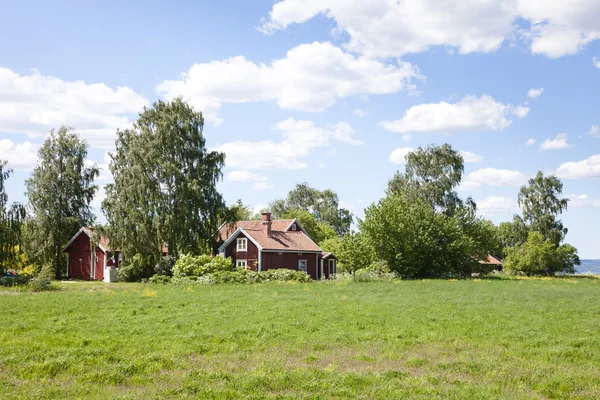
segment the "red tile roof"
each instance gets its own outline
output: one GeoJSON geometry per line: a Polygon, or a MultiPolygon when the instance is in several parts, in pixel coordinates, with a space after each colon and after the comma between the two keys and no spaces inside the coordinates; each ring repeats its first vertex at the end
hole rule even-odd
{"type": "MultiPolygon", "coordinates": [[[[99,239],[99,243],[105,250],[106,251],[111,251],[109,244],[109,240],[107,236],[101,235],[99,239]]],[[[94,232],[94,228],[90,227],[85,227],[83,228],[91,239],[91,237],[93,237],[94,232]]]]}
{"type": "Polygon", "coordinates": [[[288,220],[275,220],[271,221],[271,235],[269,236],[264,232],[262,221],[240,221],[233,223],[224,225],[220,228],[218,233],[222,241],[226,241],[234,233],[241,228],[255,241],[265,250],[294,251],[301,251],[322,252],[317,244],[301,230],[293,231],[285,231],[294,221],[292,218],[288,220]]]}
{"type": "Polygon", "coordinates": [[[497,258],[493,256],[489,255],[486,259],[478,261],[482,264],[498,265],[502,265],[502,261],[497,258]]]}

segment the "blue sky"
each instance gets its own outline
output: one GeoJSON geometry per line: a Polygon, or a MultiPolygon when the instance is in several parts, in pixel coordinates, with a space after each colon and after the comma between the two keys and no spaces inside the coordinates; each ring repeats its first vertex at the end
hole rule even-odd
{"type": "Polygon", "coordinates": [[[106,152],[111,150],[116,128],[129,126],[142,106],[181,95],[206,115],[205,135],[209,146],[227,153],[227,165],[220,188],[229,204],[239,198],[256,208],[284,195],[298,182],[336,190],[345,206],[361,217],[364,207],[382,197],[387,182],[402,165],[403,154],[415,147],[446,142],[466,153],[466,172],[460,194],[476,199],[481,214],[497,223],[512,218],[519,186],[540,169],[562,177],[565,196],[573,198],[563,220],[569,231],[567,241],[579,248],[581,258],[600,258],[596,233],[600,220],[600,113],[600,1],[576,0],[571,2],[523,0],[493,1],[453,0],[442,5],[432,0],[344,0],[271,0],[267,1],[89,2],[0,2],[0,150],[0,158],[7,159],[15,171],[8,183],[9,200],[24,201],[24,183],[36,161],[35,152],[51,128],[63,124],[75,127],[90,143],[89,158],[105,168],[98,183],[103,186],[111,177],[106,173],[106,152]]]}

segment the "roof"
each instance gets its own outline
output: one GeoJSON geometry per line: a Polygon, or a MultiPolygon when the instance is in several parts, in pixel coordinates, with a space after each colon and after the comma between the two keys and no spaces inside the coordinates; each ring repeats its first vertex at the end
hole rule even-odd
{"type": "MultiPolygon", "coordinates": [[[[94,228],[90,227],[82,227],[71,239],[63,249],[64,252],[75,240],[81,233],[84,233],[91,239],[94,234],[94,228]]],[[[111,251],[109,244],[109,240],[107,236],[101,235],[99,239],[98,245],[101,250],[105,252],[107,251],[111,251]]]]}
{"type": "Polygon", "coordinates": [[[271,221],[271,236],[267,235],[263,229],[262,221],[237,221],[239,222],[224,225],[219,229],[219,233],[224,241],[222,248],[226,247],[235,237],[241,233],[247,236],[262,250],[285,251],[312,252],[322,252],[318,245],[307,235],[299,224],[301,230],[292,231],[287,229],[294,223],[298,222],[294,219],[288,220],[275,220],[271,221]]]}
{"type": "Polygon", "coordinates": [[[494,256],[490,255],[488,255],[488,257],[486,259],[478,261],[482,264],[498,265],[502,265],[502,261],[498,258],[494,256]]]}
{"type": "Polygon", "coordinates": [[[330,252],[322,252],[322,258],[325,259],[330,257],[337,258],[334,253],[330,252]]]}

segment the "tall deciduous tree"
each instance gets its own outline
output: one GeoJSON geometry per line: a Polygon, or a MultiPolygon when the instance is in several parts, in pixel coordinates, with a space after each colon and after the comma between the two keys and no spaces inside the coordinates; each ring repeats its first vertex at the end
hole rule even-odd
{"type": "Polygon", "coordinates": [[[540,232],[546,239],[550,239],[557,247],[563,239],[568,231],[557,217],[568,208],[568,199],[561,197],[563,185],[561,181],[555,176],[544,176],[543,172],[539,171],[534,178],[529,179],[528,186],[521,186],[518,198],[518,203],[522,210],[523,214],[523,219],[528,226],[530,230],[540,232]]]}
{"type": "Polygon", "coordinates": [[[111,240],[130,256],[140,254],[153,264],[158,260],[162,244],[167,243],[170,255],[181,253],[200,254],[210,249],[213,235],[227,210],[221,194],[217,191],[216,184],[221,180],[225,157],[224,153],[207,150],[203,130],[204,120],[202,115],[181,99],[177,98],[170,102],[157,101],[151,108],[145,108],[131,129],[117,131],[116,152],[111,155],[110,169],[115,183],[106,186],[106,197],[102,206],[111,230],[111,240]]]}
{"type": "Polygon", "coordinates": [[[397,194],[402,193],[420,197],[433,206],[441,209],[448,214],[452,214],[457,210],[465,205],[475,208],[475,203],[469,198],[466,203],[460,198],[454,189],[460,184],[464,170],[464,161],[462,155],[446,143],[440,146],[430,145],[424,149],[420,147],[406,155],[406,164],[404,173],[397,172],[388,184],[388,192],[397,194]]]}
{"type": "Polygon", "coordinates": [[[61,127],[58,131],[53,130],[38,152],[38,164],[33,171],[30,179],[26,182],[29,205],[33,214],[31,227],[35,232],[32,236],[30,246],[35,249],[35,259],[54,264],[56,279],[61,277],[61,260],[62,248],[81,227],[91,224],[95,219],[90,204],[97,190],[94,180],[100,173],[96,165],[87,166],[86,161],[88,145],[71,128],[61,127]]]}
{"type": "Polygon", "coordinates": [[[339,196],[333,191],[328,189],[321,191],[311,187],[306,183],[299,183],[293,190],[289,192],[287,198],[276,200],[270,203],[270,208],[274,217],[281,218],[288,214],[297,210],[303,210],[312,214],[317,222],[321,224],[327,224],[334,230],[336,234],[344,234],[350,231],[353,220],[352,212],[339,206],[339,196]]]}
{"type": "Polygon", "coordinates": [[[11,263],[17,260],[20,252],[21,227],[25,216],[25,209],[21,204],[15,203],[9,205],[8,200],[8,196],[5,190],[5,182],[10,176],[13,170],[6,168],[7,162],[0,159],[0,271],[10,267],[11,263]]]}

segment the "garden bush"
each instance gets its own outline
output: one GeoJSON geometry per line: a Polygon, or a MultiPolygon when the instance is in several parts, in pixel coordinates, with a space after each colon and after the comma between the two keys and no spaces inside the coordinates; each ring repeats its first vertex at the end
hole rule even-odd
{"type": "Polygon", "coordinates": [[[166,284],[171,283],[171,279],[173,279],[169,276],[156,274],[149,278],[147,282],[153,284],[166,284]]]}
{"type": "Polygon", "coordinates": [[[136,254],[131,258],[125,260],[120,268],[119,273],[119,280],[126,282],[137,282],[148,278],[154,274],[154,268],[151,262],[140,254],[136,254]]]}
{"type": "Polygon", "coordinates": [[[229,258],[224,258],[219,256],[215,257],[208,255],[193,256],[188,254],[189,255],[182,255],[176,262],[172,270],[173,272],[173,277],[179,278],[190,277],[197,277],[220,271],[234,271],[233,259],[229,258]]]}
{"type": "Polygon", "coordinates": [[[173,267],[176,261],[174,257],[170,256],[166,256],[161,258],[154,268],[155,275],[163,276],[167,276],[169,277],[173,276],[173,267]]]}
{"type": "Polygon", "coordinates": [[[39,292],[43,291],[50,290],[51,281],[54,275],[54,269],[49,266],[45,266],[29,283],[30,289],[35,292],[39,292]]]}
{"type": "Polygon", "coordinates": [[[222,270],[196,277],[192,276],[174,276],[171,281],[173,284],[180,285],[226,284],[249,284],[274,281],[287,282],[298,282],[307,283],[312,281],[309,275],[304,272],[286,269],[278,269],[261,272],[257,272],[249,270],[222,270]]]}

